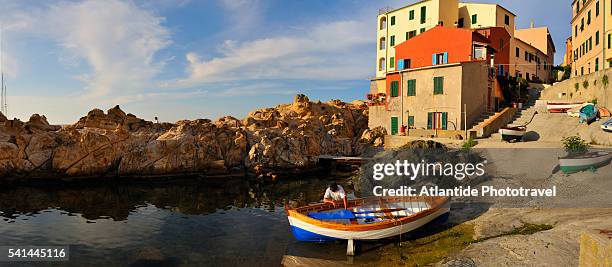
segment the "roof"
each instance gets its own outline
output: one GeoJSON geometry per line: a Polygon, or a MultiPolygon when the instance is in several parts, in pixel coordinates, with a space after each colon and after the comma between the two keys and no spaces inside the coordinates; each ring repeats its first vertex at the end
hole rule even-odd
{"type": "Polygon", "coordinates": [[[430,34],[433,34],[439,31],[452,32],[450,31],[459,32],[463,32],[467,34],[471,34],[472,38],[472,41],[481,43],[486,44],[490,44],[490,40],[483,35],[476,31],[471,29],[459,28],[442,26],[438,25],[425,32],[418,35],[409,40],[407,40],[395,46],[395,49],[397,49],[401,46],[407,45],[407,44],[414,40],[417,40],[424,37],[421,36],[426,36],[430,34]]]}
{"type": "Polygon", "coordinates": [[[432,1],[430,0],[422,0],[408,5],[393,9],[379,15],[392,13],[398,11],[402,9],[411,7],[425,2],[432,1]]]}
{"type": "Polygon", "coordinates": [[[516,14],[502,6],[498,4],[486,3],[482,3],[466,2],[460,2],[460,4],[463,3],[462,4],[479,5],[493,5],[502,8],[502,9],[516,17],[516,14]]]}

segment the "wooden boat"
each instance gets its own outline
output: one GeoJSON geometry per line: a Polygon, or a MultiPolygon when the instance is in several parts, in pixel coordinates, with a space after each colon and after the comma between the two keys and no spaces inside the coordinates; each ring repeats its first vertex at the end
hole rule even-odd
{"type": "Polygon", "coordinates": [[[332,204],[315,204],[293,209],[287,209],[288,219],[293,234],[297,240],[309,242],[325,242],[339,240],[362,240],[377,240],[395,236],[412,231],[442,216],[447,216],[450,211],[450,199],[446,197],[373,197],[348,201],[349,209],[334,208],[332,204]]]}
{"type": "Polygon", "coordinates": [[[582,102],[549,102],[547,105],[547,109],[549,113],[564,113],[569,110],[573,108],[578,107],[584,103],[582,102]]]}
{"type": "Polygon", "coordinates": [[[597,117],[598,111],[594,104],[590,103],[587,103],[580,109],[579,120],[580,123],[588,123],[595,119],[597,117]]]}
{"type": "Polygon", "coordinates": [[[563,157],[559,159],[559,165],[561,170],[565,173],[569,173],[578,172],[586,170],[594,170],[598,168],[607,164],[612,158],[612,153],[603,151],[597,151],[595,152],[588,152],[584,154],[563,157]]]}
{"type": "Polygon", "coordinates": [[[612,118],[608,120],[601,125],[602,130],[609,133],[612,133],[612,118]]]}
{"type": "Polygon", "coordinates": [[[502,136],[502,140],[507,142],[514,141],[521,141],[526,132],[527,128],[524,126],[510,126],[506,127],[502,127],[499,131],[499,132],[502,136]]]}

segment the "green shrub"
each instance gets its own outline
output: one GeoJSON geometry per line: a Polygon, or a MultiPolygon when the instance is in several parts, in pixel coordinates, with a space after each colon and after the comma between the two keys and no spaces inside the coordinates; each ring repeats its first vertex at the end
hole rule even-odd
{"type": "Polygon", "coordinates": [[[576,92],[579,90],[579,85],[580,87],[579,83],[575,83],[575,87],[574,85],[576,92]]]}
{"type": "Polygon", "coordinates": [[[580,154],[587,152],[590,145],[584,140],[578,136],[570,136],[562,139],[563,144],[565,149],[567,153],[571,155],[580,154]]]}
{"type": "Polygon", "coordinates": [[[604,87],[608,87],[607,86],[609,82],[609,79],[607,75],[603,75],[602,80],[602,85],[603,83],[604,87]]]}
{"type": "Polygon", "coordinates": [[[589,102],[593,103],[595,105],[599,104],[598,103],[598,99],[596,98],[595,98],[589,102]]]}
{"type": "Polygon", "coordinates": [[[478,143],[471,137],[470,137],[466,140],[467,141],[463,143],[462,148],[463,150],[468,151],[478,143]]]}

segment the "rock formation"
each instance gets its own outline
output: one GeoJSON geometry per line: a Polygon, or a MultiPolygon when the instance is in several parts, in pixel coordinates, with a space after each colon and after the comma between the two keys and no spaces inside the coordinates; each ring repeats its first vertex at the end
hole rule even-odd
{"type": "Polygon", "coordinates": [[[74,124],[62,127],[49,124],[44,116],[35,114],[25,123],[18,120],[9,120],[0,113],[0,176],[4,179],[38,177],[81,177],[159,175],[189,173],[214,174],[228,174],[246,171],[260,175],[306,170],[314,166],[317,156],[324,154],[352,156],[357,155],[380,138],[381,130],[367,130],[367,109],[363,102],[346,103],[336,100],[325,103],[309,101],[305,95],[297,95],[293,103],[254,111],[241,120],[229,116],[221,118],[214,122],[206,119],[179,121],[175,123],[154,123],[123,112],[117,105],[106,112],[95,108],[74,124]]]}

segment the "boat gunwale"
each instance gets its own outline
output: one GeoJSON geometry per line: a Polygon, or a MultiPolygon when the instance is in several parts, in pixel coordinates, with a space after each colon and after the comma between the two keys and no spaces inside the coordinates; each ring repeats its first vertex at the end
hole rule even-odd
{"type": "Polygon", "coordinates": [[[374,197],[351,200],[349,202],[349,207],[359,207],[355,205],[359,200],[362,204],[369,200],[383,199],[388,200],[396,200],[386,203],[401,202],[400,200],[425,200],[430,206],[429,208],[405,217],[387,219],[381,222],[377,222],[368,224],[343,224],[314,219],[304,214],[304,212],[313,211],[318,211],[333,208],[333,204],[323,203],[315,204],[293,209],[286,209],[288,216],[302,221],[309,224],[329,229],[348,231],[361,231],[378,230],[414,222],[438,211],[445,205],[450,202],[450,197],[374,197]]]}

